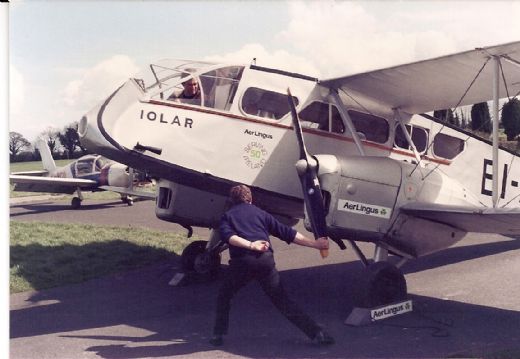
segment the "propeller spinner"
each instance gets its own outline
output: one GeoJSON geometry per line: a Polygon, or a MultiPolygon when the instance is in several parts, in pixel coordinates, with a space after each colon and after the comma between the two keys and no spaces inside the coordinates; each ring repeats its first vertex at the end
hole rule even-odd
{"type": "MultiPolygon", "coordinates": [[[[303,193],[306,212],[310,222],[315,239],[327,236],[327,230],[325,216],[324,202],[319,180],[317,175],[318,163],[317,159],[309,154],[306,148],[301,128],[293,98],[289,89],[287,89],[289,105],[290,106],[293,125],[295,130],[300,151],[300,158],[296,163],[296,168],[301,184],[303,193]]],[[[320,250],[322,258],[328,257],[328,249],[320,250]]]]}

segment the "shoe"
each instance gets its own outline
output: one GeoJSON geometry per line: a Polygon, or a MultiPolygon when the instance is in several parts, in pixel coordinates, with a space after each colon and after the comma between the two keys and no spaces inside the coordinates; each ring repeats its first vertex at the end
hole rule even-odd
{"type": "Polygon", "coordinates": [[[223,339],[222,335],[213,335],[211,339],[209,341],[210,344],[214,346],[222,346],[223,344],[223,339]]]}
{"type": "Polygon", "coordinates": [[[327,345],[331,345],[335,343],[334,339],[327,333],[325,331],[321,330],[316,334],[316,335],[313,340],[314,343],[321,346],[327,345]]]}

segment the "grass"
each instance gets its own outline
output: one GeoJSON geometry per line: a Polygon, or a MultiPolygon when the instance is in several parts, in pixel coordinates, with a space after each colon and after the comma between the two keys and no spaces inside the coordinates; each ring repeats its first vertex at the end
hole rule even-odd
{"type": "MultiPolygon", "coordinates": [[[[41,161],[32,161],[28,162],[11,162],[10,165],[10,173],[15,172],[28,171],[39,170],[43,170],[43,166],[41,161]]],[[[74,160],[70,160],[64,159],[66,160],[56,160],[55,162],[57,167],[61,167],[73,161],[74,160]]]]}
{"type": "Polygon", "coordinates": [[[161,261],[171,260],[181,253],[183,249],[190,241],[183,235],[175,233],[136,228],[107,227],[78,224],[61,224],[38,222],[24,222],[10,221],[10,293],[37,290],[82,282],[93,278],[130,270],[161,261]]]}

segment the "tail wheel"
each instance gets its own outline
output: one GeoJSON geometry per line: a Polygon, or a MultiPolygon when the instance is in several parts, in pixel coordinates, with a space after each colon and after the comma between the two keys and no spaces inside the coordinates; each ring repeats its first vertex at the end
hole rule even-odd
{"type": "Polygon", "coordinates": [[[199,274],[206,275],[213,277],[217,275],[220,267],[221,258],[220,254],[211,253],[206,251],[207,241],[200,240],[198,241],[194,241],[187,246],[182,253],[181,258],[183,270],[189,272],[195,272],[199,274]]]}
{"type": "Polygon", "coordinates": [[[368,266],[368,275],[366,285],[364,305],[365,307],[370,308],[384,305],[395,302],[402,301],[407,299],[407,287],[405,278],[401,271],[395,266],[387,262],[378,262],[368,266]]]}

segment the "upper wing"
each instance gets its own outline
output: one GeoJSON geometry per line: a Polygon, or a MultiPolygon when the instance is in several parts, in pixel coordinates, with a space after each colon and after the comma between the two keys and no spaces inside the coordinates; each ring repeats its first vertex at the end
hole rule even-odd
{"type": "Polygon", "coordinates": [[[443,223],[467,232],[494,233],[513,236],[520,235],[520,208],[484,208],[455,206],[420,203],[415,202],[401,207],[401,211],[405,213],[416,217],[443,223]]]}
{"type": "Polygon", "coordinates": [[[514,96],[520,92],[520,41],[507,44],[473,50],[456,54],[384,69],[348,76],[320,81],[321,86],[343,90],[347,95],[340,93],[345,102],[364,104],[370,105],[375,103],[389,110],[396,108],[411,114],[417,114],[441,109],[445,109],[488,101],[493,98],[492,88],[494,69],[490,56],[501,56],[501,80],[499,97],[514,96]],[[463,95],[477,75],[482,71],[465,96],[463,95]],[[464,96],[462,103],[458,101],[464,96]],[[501,83],[505,78],[506,84],[501,83]]]}
{"type": "Polygon", "coordinates": [[[72,178],[44,177],[21,175],[10,175],[10,183],[16,184],[14,190],[15,191],[37,192],[54,193],[67,193],[72,194],[78,188],[86,189],[87,188],[93,188],[97,187],[97,182],[93,180],[72,178]]]}

